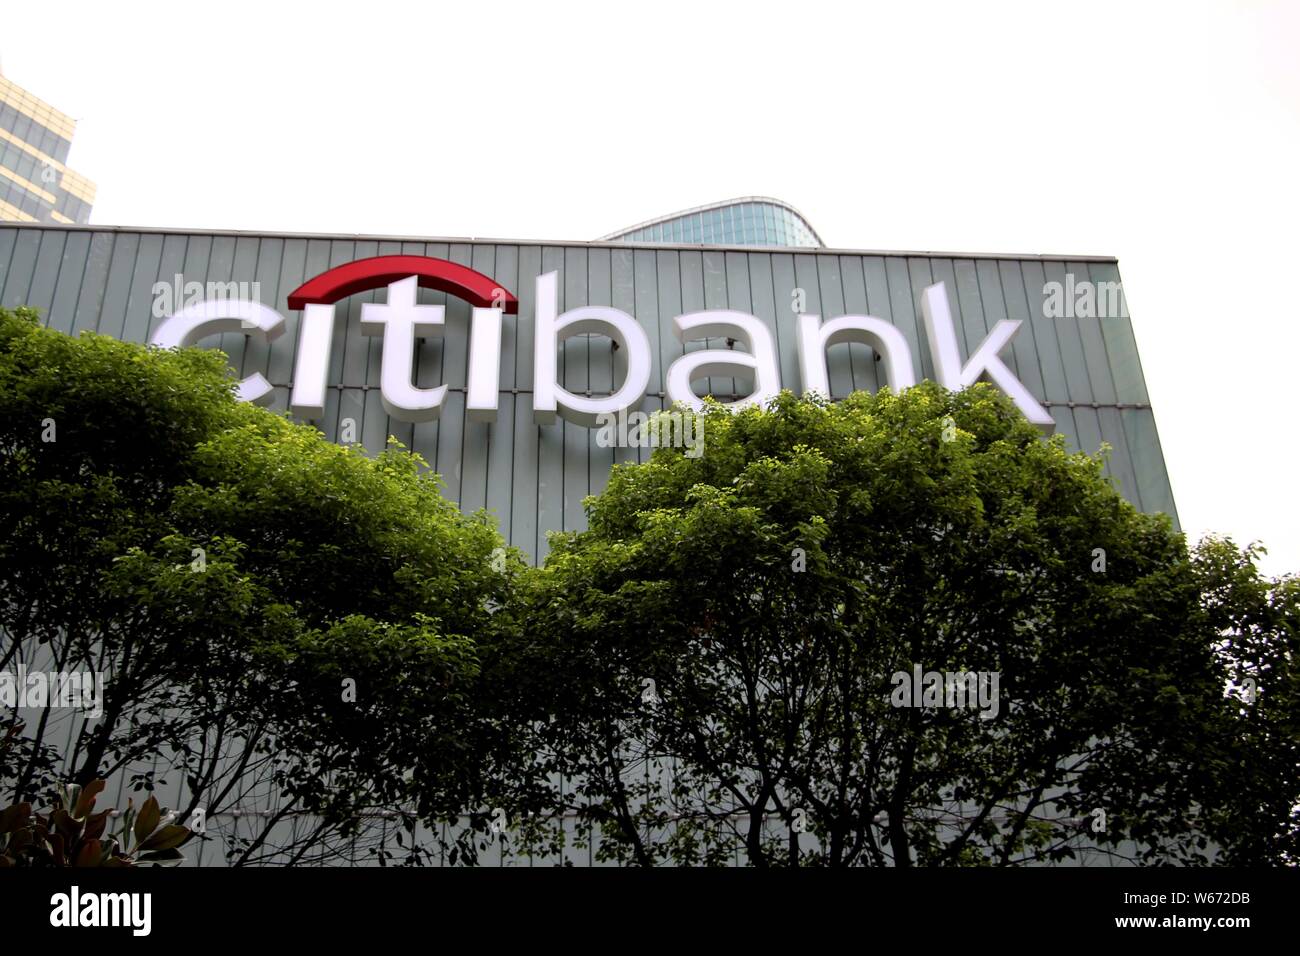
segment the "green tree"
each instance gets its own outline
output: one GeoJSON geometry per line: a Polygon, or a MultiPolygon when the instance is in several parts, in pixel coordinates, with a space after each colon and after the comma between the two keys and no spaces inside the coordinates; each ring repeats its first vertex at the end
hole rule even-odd
{"type": "MultiPolygon", "coordinates": [[[[589,531],[554,536],[548,561],[526,584],[513,614],[513,637],[484,665],[513,675],[517,721],[535,736],[529,781],[550,784],[549,803],[599,825],[602,856],[626,861],[720,863],[742,854],[752,864],[1013,865],[1103,852],[1147,862],[1276,862],[1295,859],[1300,780],[1296,727],[1297,582],[1262,580],[1250,552],[1213,539],[1191,552],[1165,516],[1139,513],[1104,478],[1102,459],[1068,453],[1061,438],[1046,440],[988,385],[954,394],[926,383],[899,395],[858,393],[835,405],[783,394],[767,409],[705,412],[703,456],[663,447],[645,464],[616,467],[605,493],[587,500],[589,531]],[[899,689],[916,667],[925,672],[985,675],[983,706],[906,706],[899,689]]],[[[555,831],[538,816],[532,839],[555,844],[555,831]]]]}
{"type": "Polygon", "coordinates": [[[18,800],[49,794],[64,771],[83,786],[100,777],[129,773],[134,789],[175,788],[182,820],[201,810],[209,819],[253,801],[273,812],[245,820],[228,846],[233,863],[348,859],[363,815],[379,810],[435,821],[477,805],[499,748],[494,728],[477,707],[478,639],[490,628],[516,567],[487,516],[461,516],[419,458],[395,446],[375,457],[330,443],[315,429],[236,400],[223,355],[201,350],[163,351],[87,334],[75,339],[41,328],[32,312],[0,313],[0,671],[26,667],[104,673],[103,718],[96,720],[52,705],[22,716],[27,726],[0,759],[0,784],[18,800]]]}

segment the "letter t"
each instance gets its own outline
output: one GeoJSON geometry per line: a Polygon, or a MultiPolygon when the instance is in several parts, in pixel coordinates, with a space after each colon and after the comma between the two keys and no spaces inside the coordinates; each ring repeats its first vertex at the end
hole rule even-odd
{"type": "Polygon", "coordinates": [[[411,277],[389,284],[386,304],[366,303],[362,305],[361,322],[363,335],[383,335],[381,367],[381,395],[383,404],[389,415],[403,421],[420,422],[434,419],[439,415],[447,385],[427,389],[417,387],[412,383],[415,339],[441,334],[444,326],[444,306],[416,305],[417,276],[411,277]]]}

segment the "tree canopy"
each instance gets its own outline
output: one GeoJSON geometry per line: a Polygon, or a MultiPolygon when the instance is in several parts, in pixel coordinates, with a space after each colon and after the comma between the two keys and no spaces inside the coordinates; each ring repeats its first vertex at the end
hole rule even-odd
{"type": "Polygon", "coordinates": [[[989,385],[953,394],[925,383],[900,395],[857,393],[835,405],[784,394],[768,409],[706,411],[703,456],[661,447],[647,464],[616,467],[605,493],[588,500],[589,530],[555,537],[549,558],[518,601],[516,659],[528,661],[537,752],[566,783],[551,798],[602,827],[601,853],[619,861],[713,863],[739,857],[752,864],[993,865],[1057,860],[1089,850],[1146,862],[1258,862],[1294,859],[1300,786],[1296,726],[1296,582],[1261,580],[1250,553],[1213,539],[1191,553],[1166,516],[1139,513],[1104,478],[1102,458],[1069,453],[1061,437],[1046,441],[989,385]],[[936,675],[937,698],[912,693],[920,675],[936,675]],[[968,680],[969,702],[946,692],[950,674],[968,680]]]}
{"type": "Polygon", "coordinates": [[[185,814],[235,811],[275,789],[274,814],[254,820],[233,860],[333,860],[350,847],[362,813],[401,806],[425,818],[451,816],[476,801],[494,749],[473,701],[479,666],[475,638],[488,625],[515,565],[489,519],[459,514],[418,457],[396,447],[376,457],[328,442],[319,431],[237,400],[220,352],[152,349],[90,334],[75,339],[41,328],[31,312],[0,314],[0,667],[105,673],[103,717],[55,727],[61,711],[46,707],[16,741],[0,767],[0,782],[21,800],[66,775],[85,785],[98,776],[129,772],[137,788],[182,776],[177,805],[185,814]],[[298,810],[319,815],[314,831],[284,836],[298,810]]]}
{"type": "Polygon", "coordinates": [[[318,430],[237,400],[220,352],[151,348],[43,329],[29,310],[0,311],[0,668],[104,673],[102,717],[44,706],[0,724],[0,786],[15,802],[50,793],[57,781],[128,777],[134,790],[160,790],[185,819],[263,808],[226,843],[231,863],[348,862],[392,847],[356,842],[368,813],[399,813],[394,838],[417,863],[441,840],[470,863],[489,814],[505,813],[512,848],[554,851],[570,840],[557,817],[596,828],[599,857],[621,862],[780,865],[1011,865],[1110,855],[1140,862],[1294,864],[1300,851],[1300,682],[1296,671],[1298,581],[1261,577],[1255,549],[1212,537],[1191,549],[1166,516],[1137,512],[1105,477],[1105,462],[1044,438],[991,386],[951,393],[930,383],[831,403],[784,393],[767,408],[705,407],[703,455],[661,446],[645,464],[616,466],[604,492],[587,500],[588,530],[557,535],[540,569],[505,548],[489,514],[461,515],[422,460],[396,444],[377,456],[328,442],[318,430]],[[416,822],[453,822],[449,835],[413,840],[416,822]]]}

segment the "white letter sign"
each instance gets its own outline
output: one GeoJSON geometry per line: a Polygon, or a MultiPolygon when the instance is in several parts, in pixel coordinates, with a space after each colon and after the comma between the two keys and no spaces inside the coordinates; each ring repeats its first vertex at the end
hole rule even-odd
{"type": "MultiPolygon", "coordinates": [[[[284,332],[284,319],[280,313],[258,302],[244,299],[217,299],[198,302],[184,308],[166,319],[153,334],[151,344],[165,348],[189,347],[208,335],[230,332],[259,333],[267,343],[273,341],[284,332]]],[[[263,404],[270,400],[273,386],[261,373],[255,373],[239,382],[237,393],[239,399],[263,404]]]]}
{"type": "Polygon", "coordinates": [[[616,414],[630,408],[643,398],[649,380],[651,367],[649,337],[636,320],[620,310],[603,306],[585,306],[572,309],[558,316],[557,273],[551,272],[537,277],[534,370],[534,420],[540,424],[552,424],[558,414],[566,420],[589,427],[597,427],[601,414],[616,414]],[[606,334],[620,344],[627,356],[627,370],[623,385],[610,396],[602,398],[578,396],[560,386],[557,381],[557,346],[565,339],[581,333],[606,334]]]}
{"type": "Polygon", "coordinates": [[[734,339],[748,347],[749,353],[726,350],[701,350],[687,353],[675,361],[668,370],[666,389],[670,403],[681,402],[698,411],[705,403],[694,394],[691,384],[694,379],[712,376],[740,376],[753,379],[752,392],[744,398],[723,405],[735,411],[753,404],[764,405],[779,393],[780,383],[774,345],[766,326],[755,316],[735,311],[717,310],[688,313],[673,320],[676,334],[681,342],[714,337],[734,339]]]}
{"type": "Polygon", "coordinates": [[[417,277],[413,276],[389,284],[386,304],[366,303],[362,305],[361,324],[364,335],[383,335],[381,366],[381,392],[382,402],[389,415],[404,421],[427,421],[438,417],[447,386],[424,389],[415,386],[412,381],[415,339],[442,333],[444,326],[444,307],[439,305],[420,305],[416,303],[417,277]]]}
{"type": "Polygon", "coordinates": [[[857,342],[873,348],[883,361],[889,386],[895,393],[916,384],[911,352],[905,337],[898,328],[876,317],[849,315],[832,320],[822,325],[817,314],[806,314],[798,316],[798,344],[803,390],[831,398],[825,351],[832,345],[848,342],[857,342]]]}
{"type": "Polygon", "coordinates": [[[1005,319],[998,323],[966,363],[962,366],[953,322],[943,283],[938,283],[925,288],[922,299],[922,311],[939,384],[953,391],[965,389],[983,377],[999,387],[1010,397],[1030,421],[1049,434],[1055,425],[1052,418],[998,356],[998,352],[1009,342],[1021,325],[1021,321],[1005,319]]]}

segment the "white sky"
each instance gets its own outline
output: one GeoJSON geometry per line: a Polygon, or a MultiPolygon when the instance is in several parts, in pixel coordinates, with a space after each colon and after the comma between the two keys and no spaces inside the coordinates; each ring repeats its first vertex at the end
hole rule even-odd
{"type": "Polygon", "coordinates": [[[509,238],[588,239],[657,214],[741,194],[775,195],[800,207],[831,247],[1117,255],[1182,524],[1194,538],[1209,530],[1269,545],[1268,572],[1300,571],[1300,509],[1296,508],[1298,325],[1294,289],[1300,241],[1300,2],[1178,2],[784,3],[644,0],[634,3],[282,3],[6,3],[0,57],[5,75],[80,120],[70,162],[100,187],[91,222],[102,224],[509,238]]]}

